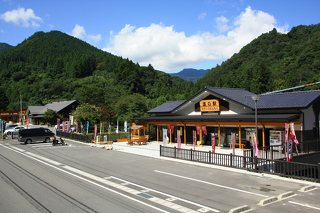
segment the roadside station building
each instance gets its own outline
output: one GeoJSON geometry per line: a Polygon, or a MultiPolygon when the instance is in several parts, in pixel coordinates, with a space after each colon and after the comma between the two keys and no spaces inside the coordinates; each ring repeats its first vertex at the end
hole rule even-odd
{"type": "Polygon", "coordinates": [[[241,148],[250,146],[250,142],[251,133],[258,129],[258,135],[259,147],[265,147],[270,145],[270,135],[274,132],[283,132],[282,139],[284,134],[285,124],[293,122],[298,141],[302,142],[319,138],[320,90],[288,92],[284,93],[273,93],[257,95],[244,89],[226,88],[206,87],[187,100],[181,101],[169,101],[149,111],[151,117],[138,118],[137,123],[145,125],[155,125],[156,129],[155,137],[157,141],[163,141],[165,137],[169,138],[169,143],[173,143],[177,142],[177,130],[180,130],[180,138],[182,143],[189,144],[193,144],[193,133],[195,130],[197,134],[196,138],[198,145],[211,145],[211,140],[210,133],[216,134],[216,142],[217,146],[224,146],[228,147],[231,142],[231,133],[235,133],[236,141],[236,145],[241,148]],[[167,135],[163,135],[163,131],[167,131],[167,135]]]}
{"type": "Polygon", "coordinates": [[[63,119],[68,120],[69,120],[71,114],[76,108],[79,104],[80,103],[76,100],[71,100],[69,101],[52,102],[44,106],[29,106],[26,112],[28,118],[30,122],[30,123],[38,125],[39,124],[44,123],[44,118],[45,112],[49,109],[53,110],[63,117],[63,119]]]}

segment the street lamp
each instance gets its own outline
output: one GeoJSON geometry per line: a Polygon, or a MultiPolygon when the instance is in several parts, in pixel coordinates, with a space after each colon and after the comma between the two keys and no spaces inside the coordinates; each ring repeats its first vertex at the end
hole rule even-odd
{"type": "Polygon", "coordinates": [[[257,102],[259,101],[260,97],[259,95],[254,95],[251,97],[255,104],[255,130],[257,141],[258,139],[258,134],[257,119],[257,102]]]}

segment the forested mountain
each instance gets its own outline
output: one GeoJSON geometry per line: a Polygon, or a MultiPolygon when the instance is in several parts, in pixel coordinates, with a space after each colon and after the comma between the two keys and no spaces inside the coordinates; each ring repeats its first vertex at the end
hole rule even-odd
{"type": "Polygon", "coordinates": [[[170,75],[179,77],[185,80],[196,82],[199,78],[203,77],[209,70],[200,69],[186,68],[181,71],[176,73],[173,73],[170,75]]]}
{"type": "Polygon", "coordinates": [[[6,43],[1,43],[0,41],[0,52],[1,52],[7,49],[12,48],[12,46],[6,43]]]}
{"type": "Polygon", "coordinates": [[[288,34],[280,34],[275,29],[262,35],[241,49],[239,53],[234,55],[227,61],[209,71],[207,75],[197,81],[197,87],[202,89],[205,85],[216,86],[244,88],[252,92],[259,93],[301,85],[313,82],[320,81],[320,24],[316,25],[294,27],[288,34]]]}
{"type": "Polygon", "coordinates": [[[98,106],[108,106],[118,113],[119,102],[124,103],[128,100],[128,107],[134,99],[137,103],[133,107],[138,107],[141,103],[141,109],[135,109],[145,111],[167,100],[185,99],[193,93],[193,83],[185,81],[177,77],[173,77],[163,72],[154,70],[152,66],[144,67],[134,63],[130,60],[115,56],[98,49],[80,40],[58,31],[53,31],[48,33],[38,32],[18,45],[0,53],[0,80],[1,82],[0,109],[19,109],[19,95],[21,94],[24,106],[45,104],[52,101],[68,99],[74,99],[78,100],[82,103],[89,103],[98,106]]]}
{"type": "Polygon", "coordinates": [[[23,101],[23,106],[43,104],[53,101],[70,99],[75,99],[83,103],[89,103],[98,106],[106,106],[112,109],[116,114],[124,119],[141,116],[149,109],[168,100],[179,100],[188,98],[197,91],[207,86],[232,87],[244,88],[252,92],[259,93],[276,90],[313,82],[320,81],[320,24],[308,26],[299,26],[294,28],[287,34],[278,33],[275,29],[262,35],[241,49],[239,53],[235,54],[228,60],[211,70],[195,84],[156,70],[150,65],[146,67],[134,63],[128,59],[124,59],[98,49],[80,40],[58,31],[53,31],[48,33],[38,32],[15,47],[11,47],[1,43],[0,48],[4,46],[6,50],[0,51],[0,110],[7,109],[19,109],[19,97],[21,93],[23,101]]]}

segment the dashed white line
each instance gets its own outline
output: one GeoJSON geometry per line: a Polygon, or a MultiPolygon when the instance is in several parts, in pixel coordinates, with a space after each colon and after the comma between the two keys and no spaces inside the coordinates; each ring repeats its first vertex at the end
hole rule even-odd
{"type": "Polygon", "coordinates": [[[164,174],[180,178],[189,180],[206,184],[211,185],[218,187],[227,189],[240,192],[243,193],[250,194],[263,197],[268,197],[268,196],[261,194],[256,193],[243,190],[227,186],[222,185],[209,182],[192,178],[179,175],[162,171],[156,170],[154,170],[155,172],[164,174]]]}
{"type": "Polygon", "coordinates": [[[289,203],[302,206],[305,207],[313,209],[320,210],[320,208],[318,207],[312,206],[308,204],[305,204],[292,201],[288,201],[289,203]]]}

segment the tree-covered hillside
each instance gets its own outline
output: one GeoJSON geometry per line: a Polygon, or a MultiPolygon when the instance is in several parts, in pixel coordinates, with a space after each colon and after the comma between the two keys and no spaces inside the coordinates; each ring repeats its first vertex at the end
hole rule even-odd
{"type": "Polygon", "coordinates": [[[197,82],[197,87],[200,88],[207,85],[216,86],[244,88],[255,93],[262,93],[295,86],[313,82],[320,81],[320,24],[308,26],[300,26],[293,28],[288,34],[280,34],[275,29],[267,33],[262,35],[241,49],[239,53],[234,55],[228,60],[213,69],[205,76],[197,82]]]}
{"type": "Polygon", "coordinates": [[[192,92],[193,84],[185,81],[177,77],[173,77],[163,72],[154,70],[152,66],[144,67],[129,60],[118,57],[100,50],[80,40],[58,31],[53,31],[48,33],[38,32],[18,45],[0,53],[0,71],[1,91],[5,91],[0,95],[1,102],[0,109],[19,109],[19,95],[21,94],[24,106],[45,104],[52,101],[67,99],[74,99],[78,100],[82,103],[87,103],[99,106],[108,106],[117,111],[116,106],[119,101],[124,102],[126,98],[130,101],[134,100],[138,102],[141,101],[149,108],[153,107],[167,100],[186,99],[192,92]]]}
{"type": "Polygon", "coordinates": [[[0,52],[1,52],[10,48],[12,48],[12,46],[6,43],[1,43],[0,41],[0,52]]]}

